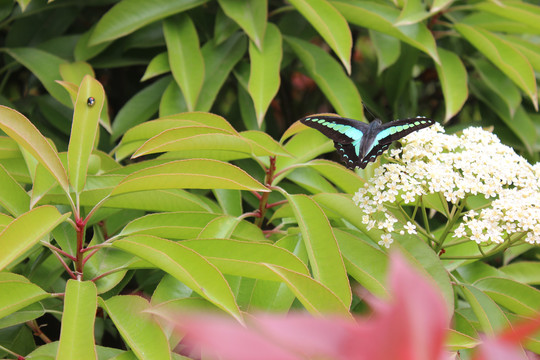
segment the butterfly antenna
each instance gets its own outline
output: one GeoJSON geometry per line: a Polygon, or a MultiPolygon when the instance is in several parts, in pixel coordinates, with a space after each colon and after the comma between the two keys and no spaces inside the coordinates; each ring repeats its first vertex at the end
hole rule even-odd
{"type": "Polygon", "coordinates": [[[362,102],[363,108],[364,108],[366,112],[370,114],[372,118],[373,119],[377,118],[375,114],[370,110],[364,102],[362,102]]]}

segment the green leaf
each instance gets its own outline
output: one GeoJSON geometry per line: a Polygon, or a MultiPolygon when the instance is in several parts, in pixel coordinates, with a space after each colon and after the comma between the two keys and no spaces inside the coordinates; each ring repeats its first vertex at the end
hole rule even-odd
{"type": "Polygon", "coordinates": [[[133,96],[120,110],[116,116],[113,123],[111,135],[113,139],[116,139],[123,135],[127,130],[138,124],[142,123],[147,120],[157,112],[161,98],[166,87],[169,83],[170,79],[166,77],[156,81],[133,96]]]}
{"type": "Polygon", "coordinates": [[[126,296],[116,296],[104,301],[100,298],[100,306],[102,306],[110,317],[123,339],[134,353],[138,359],[152,360],[159,359],[171,359],[171,354],[166,336],[160,326],[148,311],[151,307],[147,300],[142,297],[133,295],[126,296]]]}
{"type": "Polygon", "coordinates": [[[93,69],[89,63],[81,61],[60,64],[59,71],[63,80],[70,83],[75,84],[81,84],[85,76],[88,75],[95,78],[95,74],[93,69]]]}
{"type": "Polygon", "coordinates": [[[61,162],[57,152],[51,144],[25,116],[14,110],[4,106],[0,106],[0,129],[19,144],[23,148],[27,151],[52,174],[67,194],[69,191],[69,187],[67,174],[65,168],[61,162]]]}
{"type": "Polygon", "coordinates": [[[419,271],[425,274],[426,277],[431,277],[435,282],[445,300],[449,312],[453,312],[455,296],[449,276],[448,272],[440,259],[430,246],[420,237],[413,235],[404,235],[392,234],[394,239],[398,241],[394,245],[402,250],[402,254],[406,255],[411,264],[416,264],[419,271]]]}
{"type": "Polygon", "coordinates": [[[80,281],[69,279],[65,290],[64,309],[62,318],[60,338],[56,360],[81,359],[95,360],[97,357],[94,336],[94,327],[97,305],[97,290],[95,284],[90,281],[80,281]]]}
{"type": "Polygon", "coordinates": [[[182,14],[166,20],[163,23],[163,30],[167,47],[169,63],[174,79],[182,91],[189,111],[194,111],[197,101],[203,83],[205,70],[204,61],[199,44],[197,31],[191,19],[188,15],[182,14]]]}
{"type": "Polygon", "coordinates": [[[250,42],[249,51],[251,69],[248,86],[248,90],[252,99],[254,104],[259,128],[263,124],[264,117],[272,99],[275,97],[280,85],[280,77],[279,73],[282,57],[282,37],[280,31],[274,24],[270,23],[267,28],[262,48],[260,49],[252,42],[250,42]]]}
{"type": "Polygon", "coordinates": [[[200,5],[208,1],[206,0],[158,0],[149,2],[144,0],[122,0],[110,9],[100,20],[92,33],[89,43],[93,45],[107,41],[113,40],[131,33],[149,24],[174,14],[182,12],[200,5]]]}
{"type": "Polygon", "coordinates": [[[426,53],[437,63],[439,62],[435,40],[430,31],[424,23],[418,23],[407,25],[395,25],[399,16],[399,10],[383,3],[358,0],[339,0],[332,3],[343,15],[350,23],[386,34],[394,37],[426,53]]]}
{"type": "Polygon", "coordinates": [[[68,172],[71,185],[78,194],[83,190],[86,180],[90,155],[93,149],[98,129],[98,122],[104,102],[105,95],[103,88],[99,82],[90,76],[86,75],[80,85],[74,111],[70,140],[68,150],[68,172]],[[90,98],[94,98],[94,105],[89,105],[90,98]]]}
{"type": "Polygon", "coordinates": [[[481,341],[465,334],[459,332],[453,329],[447,329],[447,337],[445,341],[445,345],[449,350],[454,351],[458,351],[462,349],[474,348],[481,343],[481,341]]]}
{"type": "Polygon", "coordinates": [[[166,213],[150,214],[133,220],[124,227],[119,235],[122,236],[137,234],[145,234],[170,239],[179,240],[183,239],[196,238],[206,225],[221,215],[205,212],[177,212],[173,213],[166,213]]]}
{"type": "Polygon", "coordinates": [[[540,263],[532,261],[520,261],[518,262],[514,262],[501,268],[500,267],[500,271],[512,277],[514,280],[531,285],[540,285],[540,263]]]}
{"type": "Polygon", "coordinates": [[[314,278],[319,281],[335,293],[346,306],[350,306],[352,297],[350,286],[345,268],[334,233],[327,218],[322,210],[314,200],[304,195],[286,195],[293,210],[300,229],[309,258],[310,267],[313,273],[314,278]]]}
{"type": "Polygon", "coordinates": [[[386,253],[376,248],[369,242],[364,240],[359,236],[355,236],[347,232],[336,229],[334,231],[342,254],[347,272],[361,285],[374,295],[386,298],[390,295],[386,287],[386,283],[388,263],[388,257],[386,253]]]}
{"type": "Polygon", "coordinates": [[[340,12],[326,0],[291,0],[290,3],[304,16],[323,38],[326,42],[334,51],[346,69],[349,75],[351,72],[351,66],[350,62],[352,45],[352,36],[347,22],[340,12]]]}
{"type": "Polygon", "coordinates": [[[55,207],[48,205],[44,205],[31,210],[12,221],[0,234],[0,247],[2,251],[0,254],[0,270],[3,269],[38,242],[60,223],[68,217],[71,213],[60,214],[55,207]]]}
{"type": "Polygon", "coordinates": [[[266,266],[280,276],[294,294],[306,309],[306,310],[315,315],[327,314],[346,315],[350,315],[348,308],[335,293],[319,282],[308,276],[280,267],[267,264],[266,266]]]}
{"type": "Polygon", "coordinates": [[[38,318],[44,315],[45,313],[44,307],[38,302],[25,307],[22,309],[7,316],[2,318],[0,316],[0,329],[3,329],[27,322],[38,318]]]}
{"type": "Polygon", "coordinates": [[[536,109],[538,109],[538,96],[536,82],[534,72],[531,65],[527,59],[518,51],[514,47],[511,43],[496,35],[480,28],[476,28],[462,23],[454,25],[456,30],[460,33],[487,58],[504,73],[529,96],[536,109]]]}
{"type": "Polygon", "coordinates": [[[467,72],[459,57],[454,53],[439,47],[438,51],[440,59],[440,63],[435,65],[438,73],[445,101],[445,107],[446,111],[444,120],[445,122],[449,120],[460,111],[468,97],[467,72]]]}
{"type": "Polygon", "coordinates": [[[425,8],[425,4],[420,0],[408,0],[404,2],[402,10],[397,21],[396,25],[407,25],[416,23],[430,16],[430,13],[426,12],[425,8]]]}
{"type": "Polygon", "coordinates": [[[346,168],[338,163],[326,160],[313,160],[307,163],[308,166],[314,169],[326,178],[342,189],[346,193],[355,193],[359,188],[364,186],[365,181],[357,174],[353,171],[346,168]]]}
{"type": "Polygon", "coordinates": [[[268,189],[249,175],[244,171],[237,167],[227,163],[215,160],[203,159],[191,159],[189,160],[179,160],[141,170],[134,173],[128,176],[113,189],[111,195],[117,195],[130,192],[149,190],[168,189],[185,188],[208,189],[218,188],[246,190],[267,192],[268,189]]]}
{"type": "Polygon", "coordinates": [[[496,334],[509,327],[510,323],[503,312],[491,298],[486,295],[486,294],[475,287],[470,285],[460,285],[463,294],[477,318],[483,332],[491,336],[496,334]]]}
{"type": "Polygon", "coordinates": [[[204,59],[205,69],[205,77],[196,108],[199,111],[209,111],[211,108],[220,90],[234,67],[244,55],[246,51],[246,38],[239,33],[228,37],[225,42],[218,44],[211,40],[206,43],[202,49],[202,55],[204,59]]]}
{"type": "Polygon", "coordinates": [[[396,38],[380,32],[372,30],[369,30],[370,38],[374,47],[375,51],[377,55],[378,69],[377,73],[380,75],[384,70],[394,64],[398,60],[401,50],[400,41],[396,38]]]}
{"type": "Polygon", "coordinates": [[[501,103],[506,108],[504,112],[507,118],[513,118],[514,114],[521,103],[521,96],[520,92],[514,83],[498,69],[494,66],[486,59],[470,59],[469,61],[473,64],[479,75],[483,83],[493,92],[497,94],[498,98],[497,103],[501,103]]]}
{"type": "Polygon", "coordinates": [[[65,60],[52,54],[36,48],[4,48],[3,50],[32,72],[40,81],[48,92],[57,100],[64,105],[71,107],[71,101],[65,90],[56,81],[62,79],[59,70],[61,64],[66,62],[65,60]]]}
{"type": "Polygon", "coordinates": [[[21,215],[30,209],[30,197],[24,189],[11,175],[4,167],[0,165],[0,205],[11,214],[16,217],[21,215]]]}
{"type": "Polygon", "coordinates": [[[274,245],[225,239],[198,239],[182,241],[181,244],[197,252],[218,268],[222,273],[258,279],[267,280],[280,281],[281,277],[277,276],[274,272],[268,269],[267,264],[278,266],[309,276],[309,272],[305,264],[290,252],[274,245]]]}
{"type": "Polygon", "coordinates": [[[166,130],[145,142],[133,155],[134,158],[149,154],[171,151],[186,152],[186,154],[193,153],[193,151],[210,150],[238,153],[242,156],[242,154],[249,155],[253,152],[249,142],[236,134],[231,134],[224,130],[213,127],[196,125],[194,126],[187,126],[166,130]]]}
{"type": "Polygon", "coordinates": [[[0,282],[2,290],[0,293],[0,318],[3,318],[29,305],[46,298],[50,297],[50,295],[21,275],[5,272],[0,272],[0,282]]]}
{"type": "Polygon", "coordinates": [[[319,47],[303,40],[295,38],[286,35],[285,39],[303,64],[308,74],[316,83],[338,113],[342,116],[364,121],[363,106],[361,97],[356,86],[351,79],[345,73],[341,67],[332,56],[319,47]]]}
{"type": "Polygon", "coordinates": [[[539,311],[540,297],[540,290],[525,284],[509,279],[490,277],[479,280],[473,284],[480,290],[481,290],[491,298],[498,304],[511,311],[519,315],[528,316],[534,316],[539,311]]]}
{"type": "Polygon", "coordinates": [[[226,280],[216,267],[210,263],[203,257],[194,251],[184,246],[180,243],[146,235],[134,235],[123,239],[113,242],[114,247],[127,251],[147,261],[175,277],[203,297],[208,300],[234,317],[241,322],[243,320],[230,288],[226,280]]]}
{"type": "Polygon", "coordinates": [[[242,1],[230,0],[219,0],[219,5],[227,16],[235,21],[246,33],[259,49],[263,49],[262,48],[267,22],[267,11],[268,7],[267,0],[246,0],[242,1]]]}
{"type": "Polygon", "coordinates": [[[162,52],[154,57],[148,64],[141,80],[141,81],[145,81],[149,79],[165,73],[170,72],[170,69],[168,56],[168,52],[162,52]]]}
{"type": "Polygon", "coordinates": [[[233,216],[239,216],[243,214],[241,193],[239,190],[223,189],[213,189],[213,193],[220,206],[223,210],[225,214],[233,216]]]}
{"type": "Polygon", "coordinates": [[[159,116],[165,116],[175,114],[188,111],[187,105],[181,90],[177,83],[174,80],[171,75],[163,78],[167,79],[169,83],[166,88],[161,97],[161,100],[159,104],[159,116]]]}
{"type": "Polygon", "coordinates": [[[540,31],[540,7],[536,4],[531,4],[520,1],[511,0],[507,0],[501,3],[484,1],[474,5],[475,8],[479,10],[495,14],[499,16],[507,18],[523,24],[537,31],[540,31]]]}

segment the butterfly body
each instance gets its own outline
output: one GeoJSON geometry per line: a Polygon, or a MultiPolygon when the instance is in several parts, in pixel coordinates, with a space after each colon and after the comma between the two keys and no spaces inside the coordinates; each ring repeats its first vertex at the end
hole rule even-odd
{"type": "Polygon", "coordinates": [[[334,141],[334,144],[343,161],[347,167],[353,169],[356,167],[365,168],[369,162],[374,162],[378,156],[388,149],[392,142],[400,139],[414,131],[433,125],[434,121],[430,119],[422,117],[392,121],[384,124],[378,119],[368,124],[355,120],[327,114],[317,114],[302,118],[300,121],[304,124],[318,130],[334,141]]]}

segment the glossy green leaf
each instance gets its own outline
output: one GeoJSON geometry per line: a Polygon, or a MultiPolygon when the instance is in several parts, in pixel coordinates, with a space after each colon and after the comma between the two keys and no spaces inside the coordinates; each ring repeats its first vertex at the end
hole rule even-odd
{"type": "Polygon", "coordinates": [[[187,126],[179,128],[167,130],[148,140],[133,154],[134,158],[144,155],[170,151],[190,151],[213,150],[220,151],[237,152],[241,154],[251,154],[252,150],[251,146],[246,140],[235,134],[233,135],[221,129],[207,126],[194,125],[196,126],[187,126]]]}
{"type": "Polygon", "coordinates": [[[538,96],[536,82],[533,69],[527,58],[517,51],[511,43],[496,35],[480,28],[475,28],[471,26],[463,24],[455,24],[456,30],[462,35],[487,58],[504,73],[529,96],[536,108],[538,107],[538,96]]]}
{"type": "Polygon", "coordinates": [[[141,80],[141,81],[145,81],[149,79],[168,72],[170,71],[169,61],[167,52],[162,52],[154,57],[148,64],[141,80]]]}
{"type": "Polygon", "coordinates": [[[49,142],[27,118],[18,112],[7,107],[0,106],[0,129],[19,144],[23,148],[27,151],[52,174],[67,194],[69,191],[68,177],[65,169],[55,149],[49,142]]]}
{"type": "Polygon", "coordinates": [[[0,293],[0,318],[3,318],[29,305],[46,298],[50,297],[50,295],[21,275],[5,272],[0,272],[0,286],[2,290],[0,293]]]}
{"type": "Polygon", "coordinates": [[[353,171],[346,168],[338,163],[326,160],[313,160],[307,163],[308,166],[314,169],[326,178],[342,189],[346,193],[355,193],[359,188],[364,186],[365,181],[357,174],[353,171]]]}
{"type": "Polygon", "coordinates": [[[221,215],[207,212],[175,212],[173,213],[164,213],[150,214],[133,220],[124,227],[119,235],[123,236],[137,234],[147,234],[169,239],[179,240],[183,239],[196,238],[206,225],[211,221],[221,215]]]}
{"type": "Polygon", "coordinates": [[[95,25],[81,35],[78,40],[74,50],[74,57],[76,61],[86,61],[95,57],[101,53],[108,48],[113,41],[104,41],[99,44],[95,45],[90,45],[89,43],[92,34],[95,28],[95,25]]]}
{"type": "Polygon", "coordinates": [[[515,280],[525,284],[534,285],[540,285],[540,263],[532,261],[520,261],[518,262],[514,262],[501,268],[500,267],[500,271],[510,276],[515,280]]]}
{"type": "Polygon", "coordinates": [[[290,2],[310,23],[318,32],[326,42],[334,51],[342,63],[349,74],[351,73],[351,63],[350,63],[352,44],[352,36],[347,22],[340,12],[335,9],[327,0],[291,0],[290,2]]]}
{"type": "Polygon", "coordinates": [[[157,112],[162,95],[166,87],[169,83],[170,79],[166,77],[156,81],[133,96],[119,111],[114,120],[112,128],[112,135],[113,139],[116,139],[123,135],[128,129],[149,119],[157,112]]]}
{"type": "Polygon", "coordinates": [[[96,352],[94,336],[94,327],[97,305],[97,290],[95,284],[90,281],[79,281],[71,279],[67,282],[64,301],[64,309],[62,318],[60,338],[56,360],[81,359],[95,360],[97,356],[96,352]]]}
{"type": "Polygon", "coordinates": [[[435,63],[439,61],[435,40],[426,25],[422,23],[417,23],[399,26],[395,25],[399,16],[399,10],[383,3],[359,0],[339,0],[332,3],[343,15],[350,23],[373,30],[378,31],[397,38],[424,52],[434,59],[435,63]]]}
{"type": "Polygon", "coordinates": [[[21,185],[8,173],[4,167],[0,165],[0,205],[11,214],[16,217],[21,215],[30,209],[30,197],[21,185]]]}
{"type": "Polygon", "coordinates": [[[76,192],[81,192],[85,185],[90,155],[93,149],[98,129],[98,122],[104,102],[105,95],[103,88],[99,82],[87,74],[84,78],[80,86],[75,106],[70,140],[68,150],[68,171],[70,183],[76,192]],[[88,104],[91,98],[95,99],[93,105],[88,104]]]}
{"type": "Polygon", "coordinates": [[[516,36],[506,36],[505,39],[513,44],[513,46],[525,56],[529,61],[536,72],[540,72],[540,44],[533,43],[524,38],[520,38],[516,36]]]}
{"type": "Polygon", "coordinates": [[[213,193],[220,206],[223,210],[225,214],[233,216],[240,216],[243,212],[241,191],[237,190],[225,189],[213,189],[213,193]]]}
{"type": "Polygon", "coordinates": [[[44,306],[38,302],[27,306],[5,317],[0,317],[0,329],[4,329],[9,327],[27,322],[39,318],[45,314],[44,306]]]}
{"type": "Polygon", "coordinates": [[[310,267],[313,273],[314,278],[319,281],[335,293],[347,307],[350,305],[352,296],[350,286],[345,268],[334,233],[327,218],[321,208],[310,198],[304,195],[286,195],[293,210],[300,229],[309,258],[310,267]]]}
{"type": "Polygon", "coordinates": [[[445,341],[445,346],[449,349],[453,351],[458,351],[462,349],[466,349],[473,348],[480,344],[481,341],[465,334],[459,332],[453,329],[448,329],[447,337],[445,341]]]}
{"type": "Polygon", "coordinates": [[[280,276],[304,307],[311,313],[316,315],[327,314],[349,315],[348,306],[344,304],[336,294],[319,282],[308,276],[280,267],[267,264],[266,266],[280,276]]]}
{"type": "Polygon", "coordinates": [[[293,171],[287,174],[287,178],[298,185],[312,193],[336,193],[337,189],[327,180],[313,169],[304,167],[300,167],[293,170],[293,171]]]}
{"type": "Polygon", "coordinates": [[[386,287],[386,283],[388,263],[388,257],[386,253],[376,248],[371,244],[360,237],[338,229],[333,229],[338,241],[339,247],[342,254],[347,272],[352,277],[361,285],[374,295],[387,298],[390,295],[386,287]]]}
{"type": "Polygon", "coordinates": [[[396,25],[407,25],[416,23],[426,18],[431,15],[425,9],[425,3],[421,0],[408,0],[404,2],[402,10],[397,21],[396,25]]]}
{"type": "Polygon", "coordinates": [[[438,73],[445,101],[445,122],[449,120],[460,111],[468,97],[467,72],[459,57],[454,53],[439,47],[438,51],[440,59],[440,64],[436,64],[437,73],[438,73]]]}
{"type": "Polygon", "coordinates": [[[38,242],[60,223],[68,217],[70,213],[61,215],[55,207],[49,205],[45,205],[33,209],[25,213],[17,218],[6,227],[0,234],[0,248],[3,250],[0,253],[0,270],[3,269],[38,242]]]}
{"type": "Polygon", "coordinates": [[[237,167],[230,164],[215,160],[203,159],[191,159],[174,161],[161,165],[138,171],[128,176],[119,184],[113,190],[112,195],[116,195],[136,191],[184,188],[209,189],[218,188],[260,191],[268,191],[268,189],[244,171],[237,167]]]}
{"type": "Polygon", "coordinates": [[[434,0],[431,5],[430,11],[431,13],[435,13],[452,4],[455,0],[434,0]]]}
{"type": "Polygon", "coordinates": [[[267,0],[247,0],[243,1],[229,0],[218,0],[220,6],[228,17],[234,20],[246,33],[259,49],[263,49],[262,48],[267,22],[267,11],[268,7],[267,0]]]}
{"type": "MultiPolygon", "coordinates": [[[[508,106],[508,101],[502,100],[499,93],[494,91],[484,83],[476,79],[470,79],[470,87],[475,96],[483,102],[501,118],[505,124],[523,143],[528,151],[531,153],[537,138],[534,123],[522,106],[518,106],[512,115],[512,110],[508,106]]],[[[509,97],[511,96],[512,90],[509,88],[509,97]]]]}
{"type": "Polygon", "coordinates": [[[453,312],[455,296],[449,276],[448,272],[440,259],[430,246],[421,238],[415,235],[404,235],[392,234],[396,242],[393,246],[399,247],[403,254],[406,255],[411,264],[416,264],[419,271],[425,274],[427,278],[431,277],[435,282],[446,303],[449,313],[453,312]]]}
{"type": "Polygon", "coordinates": [[[100,20],[96,26],[89,41],[90,45],[94,45],[121,37],[131,33],[149,24],[177,13],[179,13],[202,4],[208,0],[158,0],[150,2],[143,0],[122,0],[110,9],[100,20]]]}
{"type": "Polygon", "coordinates": [[[203,83],[205,70],[204,61],[199,44],[197,31],[191,19],[188,15],[182,14],[166,20],[163,23],[163,30],[167,46],[169,63],[174,79],[181,89],[189,111],[194,111],[203,83]]]}
{"type": "Polygon", "coordinates": [[[266,264],[278,266],[309,276],[309,272],[305,264],[290,252],[274,245],[250,242],[246,242],[227,239],[199,239],[182,241],[181,244],[195,251],[206,258],[209,262],[216,266],[221,272],[227,274],[266,280],[280,281],[281,277],[277,276],[273,271],[269,270],[266,264]]]}
{"type": "Polygon", "coordinates": [[[146,122],[131,128],[124,135],[116,151],[116,158],[121,159],[132,153],[149,139],[163,132],[184,127],[197,125],[204,126],[211,128],[216,128],[224,131],[217,131],[233,134],[238,134],[236,130],[222,117],[211,113],[191,112],[193,113],[183,113],[146,122]]]}
{"type": "Polygon", "coordinates": [[[261,127],[264,117],[272,99],[275,97],[280,85],[280,76],[279,74],[282,56],[282,37],[280,32],[276,25],[269,23],[265,34],[263,46],[260,50],[254,43],[250,42],[249,51],[251,69],[248,86],[248,90],[252,99],[254,104],[259,127],[261,127]]]}
{"type": "Polygon", "coordinates": [[[41,82],[45,88],[56,100],[69,107],[71,106],[71,101],[65,90],[55,81],[61,80],[61,76],[59,70],[60,65],[66,61],[63,59],[45,51],[35,48],[4,48],[3,50],[32,72],[41,82]]]}
{"type": "Polygon", "coordinates": [[[523,1],[507,0],[500,3],[486,1],[475,4],[475,8],[479,10],[495,14],[499,16],[507,18],[526,25],[527,26],[540,31],[540,7],[538,4],[522,2],[523,1]]]}
{"type": "Polygon", "coordinates": [[[303,40],[295,38],[286,35],[285,39],[303,64],[308,74],[317,84],[320,89],[325,95],[337,112],[342,116],[364,121],[363,106],[361,97],[356,86],[343,70],[333,57],[319,47],[303,40]]]}
{"type": "Polygon", "coordinates": [[[493,335],[509,327],[510,323],[503,312],[491,298],[486,295],[486,294],[475,287],[470,285],[461,285],[460,287],[465,298],[470,305],[480,324],[482,331],[487,334],[493,335]]]}
{"type": "Polygon", "coordinates": [[[491,298],[498,304],[511,311],[519,315],[528,316],[534,316],[540,309],[540,291],[528,285],[509,279],[502,278],[488,277],[475,282],[474,286],[481,290],[491,298]]]}
{"type": "Polygon", "coordinates": [[[496,103],[500,103],[507,108],[504,112],[508,118],[512,118],[521,103],[521,93],[513,82],[498,69],[494,66],[486,59],[470,59],[469,61],[473,64],[479,75],[483,83],[493,92],[497,94],[499,99],[496,103]]]}
{"type": "Polygon", "coordinates": [[[60,64],[59,69],[60,74],[63,80],[70,83],[75,84],[81,84],[85,76],[88,75],[95,78],[95,74],[93,69],[89,63],[81,61],[60,64]]]}
{"type": "Polygon", "coordinates": [[[166,336],[160,326],[150,313],[145,310],[150,310],[150,305],[147,300],[142,297],[133,295],[126,296],[116,296],[104,301],[100,299],[100,304],[110,317],[125,342],[127,343],[138,359],[152,360],[159,359],[171,359],[171,354],[166,336]]]}
{"type": "Polygon", "coordinates": [[[187,105],[185,99],[179,86],[174,80],[171,75],[164,78],[165,79],[170,80],[166,88],[161,97],[159,105],[159,116],[166,116],[189,111],[188,110],[187,105]]]}
{"type": "Polygon", "coordinates": [[[126,238],[113,242],[113,246],[138,256],[165,271],[181,281],[197,293],[237,319],[241,321],[242,317],[236,304],[234,297],[228,284],[223,276],[215,266],[210,263],[203,257],[194,251],[184,246],[180,243],[146,235],[133,235],[126,238]]]}
{"type": "Polygon", "coordinates": [[[375,51],[377,55],[378,69],[378,74],[380,74],[387,68],[394,64],[398,59],[401,51],[401,47],[399,39],[377,31],[369,30],[370,38],[374,47],[375,51]]]}
{"type": "Polygon", "coordinates": [[[225,42],[218,44],[213,41],[209,41],[202,47],[202,55],[204,59],[205,69],[205,77],[197,105],[196,109],[200,111],[210,111],[211,108],[220,90],[234,67],[245,54],[247,46],[246,38],[239,33],[228,37],[225,42]]]}

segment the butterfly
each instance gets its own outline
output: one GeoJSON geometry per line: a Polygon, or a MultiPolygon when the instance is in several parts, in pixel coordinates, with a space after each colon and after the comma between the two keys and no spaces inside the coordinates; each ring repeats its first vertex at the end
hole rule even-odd
{"type": "Polygon", "coordinates": [[[398,120],[383,124],[379,118],[368,124],[360,121],[329,114],[315,114],[300,119],[301,123],[318,130],[332,140],[342,160],[350,170],[359,167],[363,169],[367,166],[368,162],[374,162],[378,156],[388,149],[392,142],[400,139],[414,131],[431,126],[435,123],[432,119],[421,117],[398,120]]]}

